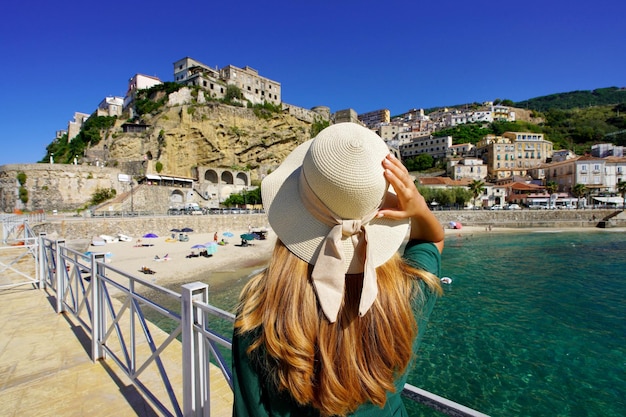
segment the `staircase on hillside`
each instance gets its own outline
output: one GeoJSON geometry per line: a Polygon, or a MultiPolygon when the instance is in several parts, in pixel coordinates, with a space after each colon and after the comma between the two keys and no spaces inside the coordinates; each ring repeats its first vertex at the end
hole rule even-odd
{"type": "Polygon", "coordinates": [[[124,192],[120,194],[116,195],[116,197],[110,200],[108,200],[92,208],[92,211],[96,211],[100,212],[105,211],[111,211],[116,212],[124,211],[125,203],[127,199],[131,197],[131,192],[135,195],[142,185],[138,185],[138,186],[129,191],[124,192]]]}
{"type": "Polygon", "coordinates": [[[208,201],[210,198],[205,197],[203,193],[195,187],[194,186],[193,191],[195,191],[196,195],[200,196],[203,200],[208,201]]]}
{"type": "Polygon", "coordinates": [[[606,228],[620,226],[626,226],[626,212],[623,210],[618,210],[601,219],[595,227],[602,228],[606,228]]]}

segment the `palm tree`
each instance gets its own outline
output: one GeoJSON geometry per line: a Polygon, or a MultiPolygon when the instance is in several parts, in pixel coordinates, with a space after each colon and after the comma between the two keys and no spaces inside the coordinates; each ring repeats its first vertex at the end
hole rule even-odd
{"type": "Polygon", "coordinates": [[[472,194],[473,198],[473,205],[476,206],[476,199],[479,195],[483,193],[485,183],[479,180],[475,180],[469,185],[469,189],[472,194]]]}
{"type": "MultiPolygon", "coordinates": [[[[584,185],[586,184],[576,183],[572,189],[572,193],[578,200],[582,197],[586,195],[587,191],[587,187],[584,185]]],[[[579,200],[577,205],[579,209],[580,207],[580,202],[579,200]]]]}
{"type": "Polygon", "coordinates": [[[622,211],[623,209],[624,211],[626,204],[626,181],[620,180],[617,185],[617,189],[619,193],[620,193],[623,199],[622,211]]]}
{"type": "Polygon", "coordinates": [[[551,195],[557,192],[559,187],[557,182],[553,181],[548,181],[545,187],[549,194],[551,195]]]}

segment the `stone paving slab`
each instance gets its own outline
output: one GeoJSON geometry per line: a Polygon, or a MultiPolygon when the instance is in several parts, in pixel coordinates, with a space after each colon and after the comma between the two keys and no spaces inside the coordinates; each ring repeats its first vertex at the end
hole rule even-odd
{"type": "MultiPolygon", "coordinates": [[[[46,291],[34,289],[31,285],[0,291],[0,415],[9,417],[46,416],[143,416],[150,417],[162,415],[142,395],[112,360],[103,360],[93,363],[90,358],[90,342],[82,328],[67,314],[56,314],[54,307],[54,299],[46,291]]],[[[211,417],[230,417],[232,410],[232,393],[218,368],[211,366],[211,417]]],[[[178,367],[181,360],[180,344],[163,357],[170,369],[178,367]]],[[[181,374],[171,376],[178,399],[182,402],[181,374]]],[[[168,403],[168,399],[157,393],[161,402],[168,403]]],[[[149,379],[158,380],[158,375],[145,375],[149,379]]]]}

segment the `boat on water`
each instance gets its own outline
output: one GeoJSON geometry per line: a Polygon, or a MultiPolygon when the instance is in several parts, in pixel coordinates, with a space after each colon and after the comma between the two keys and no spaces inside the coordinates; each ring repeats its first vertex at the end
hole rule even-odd
{"type": "Polygon", "coordinates": [[[105,241],[102,237],[98,236],[94,236],[91,241],[91,245],[94,246],[103,246],[105,245],[105,241]]]}
{"type": "Polygon", "coordinates": [[[443,277],[440,279],[443,284],[450,284],[452,283],[452,279],[449,277],[443,277]]]}

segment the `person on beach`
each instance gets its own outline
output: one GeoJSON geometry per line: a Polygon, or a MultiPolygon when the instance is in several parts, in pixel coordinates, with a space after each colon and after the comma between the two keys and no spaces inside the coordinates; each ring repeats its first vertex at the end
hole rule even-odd
{"type": "Polygon", "coordinates": [[[400,161],[391,155],[384,141],[370,130],[354,123],[340,123],[324,129],[315,138],[300,145],[261,184],[262,197],[270,225],[278,238],[267,268],[247,283],[240,296],[233,337],[233,417],[264,416],[407,416],[401,394],[435,300],[442,292],[439,277],[444,231],[400,161]],[[402,257],[397,252],[406,243],[402,257]]]}

